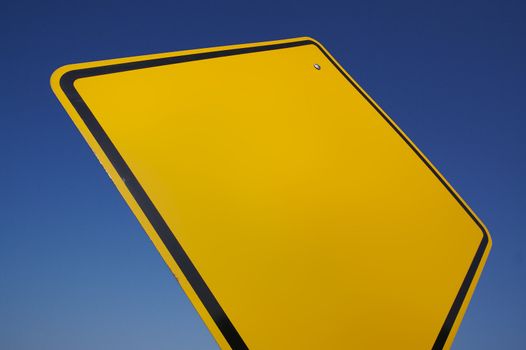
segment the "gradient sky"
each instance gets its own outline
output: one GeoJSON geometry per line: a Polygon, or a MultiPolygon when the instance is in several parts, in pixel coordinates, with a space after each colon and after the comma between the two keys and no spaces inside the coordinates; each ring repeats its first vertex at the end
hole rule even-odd
{"type": "Polygon", "coordinates": [[[0,146],[0,349],[216,349],[216,344],[126,204],[50,90],[49,77],[55,68],[70,63],[221,45],[270,40],[308,35],[319,40],[425,153],[485,223],[493,237],[493,249],[452,349],[526,349],[526,190],[526,119],[524,115],[526,44],[525,5],[520,1],[429,2],[359,1],[230,2],[116,1],[12,1],[0,3],[0,146]]]}

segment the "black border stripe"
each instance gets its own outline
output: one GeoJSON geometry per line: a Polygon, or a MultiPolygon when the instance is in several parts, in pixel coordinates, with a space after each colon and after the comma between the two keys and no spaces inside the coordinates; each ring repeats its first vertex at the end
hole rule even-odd
{"type": "Polygon", "coordinates": [[[75,88],[74,83],[76,79],[93,76],[199,60],[207,59],[308,45],[315,45],[349,82],[371,105],[418,156],[428,167],[435,176],[447,189],[482,231],[483,236],[473,260],[450,310],[433,345],[433,350],[442,349],[446,342],[488,245],[488,234],[482,225],[445,181],[416,148],[394,124],[374,103],[364,92],[339,66],[325,50],[317,43],[311,40],[299,40],[290,42],[191,54],[180,56],[160,58],[73,70],[65,73],[60,79],[61,88],[121,178],[143,212],[176,262],[215,323],[232,349],[249,349],[245,343],[178,241],[112,142],[75,88]]]}

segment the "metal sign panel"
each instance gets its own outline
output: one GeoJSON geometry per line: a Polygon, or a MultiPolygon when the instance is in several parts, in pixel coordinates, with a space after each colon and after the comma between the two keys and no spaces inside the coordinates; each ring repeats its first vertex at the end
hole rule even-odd
{"type": "Polygon", "coordinates": [[[309,37],[278,41],[196,50],[69,65],[56,70],[50,82],[55,93],[103,165],[221,347],[237,349],[328,349],[332,348],[381,349],[438,349],[450,346],[480,274],[492,242],[480,220],[410,140],[319,43],[309,37]]]}

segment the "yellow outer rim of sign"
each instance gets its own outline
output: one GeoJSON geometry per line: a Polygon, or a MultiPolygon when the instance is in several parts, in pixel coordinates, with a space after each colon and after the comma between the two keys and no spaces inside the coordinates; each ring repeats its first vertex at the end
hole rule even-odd
{"type": "Polygon", "coordinates": [[[241,48],[246,48],[277,44],[290,43],[307,40],[311,41],[321,48],[324,52],[342,72],[359,90],[391,122],[393,127],[411,144],[420,157],[424,159],[451,191],[456,195],[458,200],[462,202],[466,209],[484,230],[488,240],[487,245],[462,304],[444,345],[443,349],[449,349],[452,344],[482,271],[492,246],[492,240],[487,229],[482,222],[441,174],[394,122],[359,85],[318,41],[310,37],[300,37],[296,38],[247,44],[232,45],[164,53],[137,56],[66,65],[59,68],[53,72],[50,80],[51,88],[98,159],[110,177],[168,266],[180,284],[183,290],[217,342],[222,349],[227,349],[231,348],[223,335],[178,265],[163,243],[155,230],[102,149],[60,86],[60,80],[64,74],[75,70],[170,57],[186,56],[191,54],[204,53],[241,48]]]}

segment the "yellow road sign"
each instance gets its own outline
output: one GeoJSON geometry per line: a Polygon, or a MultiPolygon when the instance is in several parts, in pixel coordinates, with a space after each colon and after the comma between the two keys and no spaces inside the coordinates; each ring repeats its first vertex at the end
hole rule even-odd
{"type": "Polygon", "coordinates": [[[219,344],[224,349],[438,349],[450,347],[491,247],[491,240],[482,223],[421,152],[318,42],[307,37],[287,40],[160,54],[70,65],[58,69],[50,79],[53,90],[105,168],[219,344]]]}

